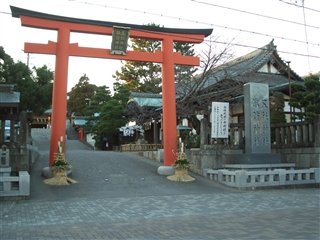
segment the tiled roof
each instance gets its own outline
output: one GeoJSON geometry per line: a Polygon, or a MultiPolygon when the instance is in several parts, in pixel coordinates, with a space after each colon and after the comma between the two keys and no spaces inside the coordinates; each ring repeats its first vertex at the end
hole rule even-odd
{"type": "MultiPolygon", "coordinates": [[[[198,91],[208,88],[220,81],[227,79],[243,82],[260,82],[269,83],[270,86],[274,86],[278,84],[282,84],[286,81],[288,81],[286,76],[287,72],[287,67],[286,62],[281,59],[274,44],[272,39],[272,41],[264,46],[243,56],[239,57],[220,66],[211,70],[207,77],[198,89],[198,91]],[[270,61],[274,61],[281,65],[281,70],[278,74],[272,73],[262,73],[258,72],[262,67],[270,61]]],[[[196,84],[196,81],[191,81],[187,83],[182,83],[176,84],[176,89],[177,95],[184,93],[188,87],[192,88],[192,85],[196,84]]],[[[291,69],[290,70],[293,81],[293,77],[297,81],[303,82],[303,79],[298,75],[291,69]]]]}
{"type": "MultiPolygon", "coordinates": [[[[200,87],[197,87],[199,92],[206,92],[204,90],[211,87],[221,81],[228,80],[237,81],[243,83],[251,82],[264,83],[268,83],[270,88],[277,88],[277,86],[283,86],[288,85],[287,65],[286,62],[281,59],[274,44],[273,39],[271,42],[264,46],[247,54],[237,58],[211,70],[206,79],[202,82],[200,87]],[[277,73],[260,72],[258,71],[270,61],[278,65],[277,73]]],[[[176,84],[176,97],[183,96],[198,83],[196,80],[192,81],[182,82],[176,84]]],[[[161,98],[163,95],[157,94],[134,93],[135,98],[161,98]]],[[[305,81],[290,68],[291,81],[296,81],[301,83],[305,81]]],[[[198,79],[196,75],[195,79],[198,79]]]]}
{"type": "Polygon", "coordinates": [[[131,92],[130,97],[130,101],[129,99],[128,103],[133,101],[137,103],[139,106],[152,107],[161,107],[162,105],[162,95],[160,94],[145,93],[131,92]]]}
{"type": "Polygon", "coordinates": [[[14,85],[10,84],[0,84],[0,101],[1,107],[18,107],[18,106],[20,102],[20,92],[15,92],[13,91],[14,87],[14,85]]]}

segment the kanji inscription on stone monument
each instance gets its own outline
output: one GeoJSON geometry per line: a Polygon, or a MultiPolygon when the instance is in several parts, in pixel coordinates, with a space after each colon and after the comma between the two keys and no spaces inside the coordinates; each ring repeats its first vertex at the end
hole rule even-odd
{"type": "Polygon", "coordinates": [[[245,118],[246,142],[246,153],[271,153],[270,130],[270,122],[269,97],[269,93],[268,84],[254,83],[249,83],[244,85],[245,118]]]}

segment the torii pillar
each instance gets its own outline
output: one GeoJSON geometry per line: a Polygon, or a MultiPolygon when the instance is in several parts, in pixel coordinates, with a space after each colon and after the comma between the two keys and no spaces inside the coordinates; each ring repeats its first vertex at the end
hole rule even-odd
{"type": "Polygon", "coordinates": [[[175,92],[174,69],[174,64],[197,66],[200,64],[200,58],[191,56],[183,56],[179,53],[173,51],[174,42],[191,43],[202,43],[205,37],[211,35],[212,29],[181,29],[163,28],[122,23],[107,22],[72,18],[52,15],[31,11],[11,6],[12,16],[17,17],[21,19],[22,26],[53,30],[58,32],[57,42],[48,42],[48,44],[25,43],[24,52],[29,53],[54,54],[56,58],[52,105],[52,122],[50,142],[50,152],[49,167],[54,160],[54,154],[58,148],[58,143],[61,137],[65,138],[66,132],[67,88],[68,66],[69,56],[74,56],[91,57],[109,59],[117,59],[129,61],[138,61],[162,63],[162,84],[163,118],[164,160],[164,166],[171,166],[176,158],[177,145],[176,130],[176,105],[175,92]],[[130,38],[136,38],[158,40],[162,42],[162,50],[151,53],[145,52],[127,51],[125,55],[119,55],[111,54],[109,49],[104,49],[83,47],[79,47],[78,44],[70,44],[70,32],[76,32],[105,35],[112,35],[113,31],[113,26],[118,26],[130,28],[130,38]]]}

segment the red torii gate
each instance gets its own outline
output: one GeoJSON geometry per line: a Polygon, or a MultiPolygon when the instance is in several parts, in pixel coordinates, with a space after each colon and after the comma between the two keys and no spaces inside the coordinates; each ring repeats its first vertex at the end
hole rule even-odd
{"type": "Polygon", "coordinates": [[[22,26],[52,30],[57,30],[57,42],[53,42],[49,41],[48,44],[25,43],[24,50],[27,53],[51,54],[56,55],[56,59],[53,90],[50,147],[50,154],[49,167],[54,160],[54,154],[57,150],[59,140],[61,136],[65,136],[66,132],[67,89],[68,66],[69,56],[75,56],[136,61],[153,62],[162,63],[162,85],[163,119],[164,161],[164,166],[171,166],[176,158],[177,143],[176,134],[176,114],[175,95],[174,64],[197,66],[200,64],[199,58],[191,56],[182,56],[181,53],[174,52],[173,45],[174,42],[190,43],[202,43],[205,37],[211,35],[212,29],[181,29],[163,28],[120,23],[80,19],[51,15],[10,6],[13,16],[21,19],[22,26]],[[131,51],[127,51],[126,55],[120,55],[110,54],[110,49],[79,47],[77,43],[70,44],[70,33],[74,32],[107,35],[112,35],[114,26],[118,26],[130,28],[130,32],[129,37],[146,39],[159,40],[162,42],[162,51],[155,51],[154,53],[131,51]]]}

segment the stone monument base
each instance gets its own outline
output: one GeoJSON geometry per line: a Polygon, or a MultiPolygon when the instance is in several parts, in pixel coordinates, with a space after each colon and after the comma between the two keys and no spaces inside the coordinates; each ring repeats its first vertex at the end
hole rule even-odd
{"type": "Polygon", "coordinates": [[[234,160],[234,164],[277,164],[281,163],[281,154],[265,153],[255,153],[249,154],[243,153],[245,154],[236,154],[234,160]]]}

